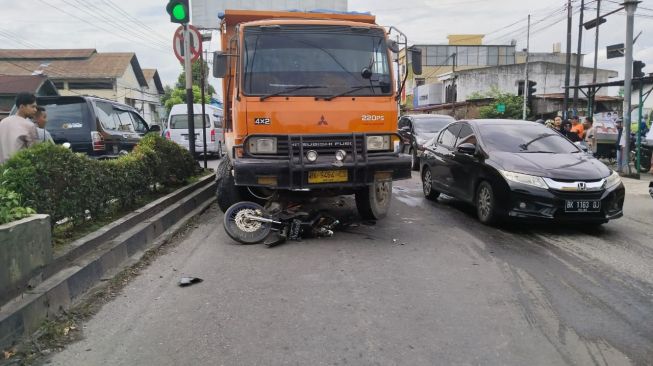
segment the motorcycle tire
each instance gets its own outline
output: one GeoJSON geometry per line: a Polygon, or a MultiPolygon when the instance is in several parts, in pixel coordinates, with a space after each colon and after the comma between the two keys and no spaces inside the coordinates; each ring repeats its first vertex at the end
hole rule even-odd
{"type": "Polygon", "coordinates": [[[260,205],[254,202],[242,201],[234,204],[227,209],[224,215],[223,221],[223,225],[228,236],[234,240],[242,244],[256,244],[264,241],[271,231],[272,227],[271,223],[250,220],[244,217],[245,215],[258,216],[268,218],[264,208],[260,205]]]}

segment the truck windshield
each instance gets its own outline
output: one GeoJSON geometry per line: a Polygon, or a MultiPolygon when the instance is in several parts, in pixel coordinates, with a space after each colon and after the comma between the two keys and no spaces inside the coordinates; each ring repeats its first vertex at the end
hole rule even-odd
{"type": "Polygon", "coordinates": [[[249,27],[245,29],[243,52],[244,83],[243,88],[246,95],[266,96],[275,95],[320,96],[328,97],[342,94],[354,96],[387,95],[392,94],[392,83],[389,67],[387,47],[383,30],[375,28],[357,28],[345,26],[330,26],[284,25],[269,27],[249,27]],[[313,86],[307,89],[306,85],[313,86]]]}

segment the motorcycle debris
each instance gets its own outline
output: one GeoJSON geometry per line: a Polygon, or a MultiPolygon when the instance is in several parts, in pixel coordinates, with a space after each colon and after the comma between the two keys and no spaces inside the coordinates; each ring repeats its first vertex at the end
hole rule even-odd
{"type": "Polygon", "coordinates": [[[186,287],[199,283],[203,282],[203,279],[195,277],[182,277],[179,282],[179,286],[182,287],[186,287]]]}

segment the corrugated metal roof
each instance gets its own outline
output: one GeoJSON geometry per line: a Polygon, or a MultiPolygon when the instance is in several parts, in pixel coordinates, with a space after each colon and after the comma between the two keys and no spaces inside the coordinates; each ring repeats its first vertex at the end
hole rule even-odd
{"type": "Polygon", "coordinates": [[[98,51],[94,49],[38,49],[34,50],[28,49],[0,49],[0,59],[28,60],[29,59],[35,60],[52,59],[79,59],[88,58],[98,51]]]}
{"type": "Polygon", "coordinates": [[[19,75],[21,76],[11,75],[0,75],[0,94],[9,95],[13,95],[22,92],[28,92],[35,93],[47,79],[47,77],[43,76],[19,75]]]}
{"type": "Polygon", "coordinates": [[[164,89],[157,69],[142,69],[143,73],[144,76],[146,80],[153,79],[156,87],[159,94],[164,94],[164,89]]]}

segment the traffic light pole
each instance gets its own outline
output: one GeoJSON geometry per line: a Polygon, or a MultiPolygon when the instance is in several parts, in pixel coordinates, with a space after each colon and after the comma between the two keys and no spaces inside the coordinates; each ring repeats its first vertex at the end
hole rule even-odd
{"type": "Polygon", "coordinates": [[[188,120],[188,132],[189,150],[193,157],[196,158],[195,139],[194,112],[193,104],[194,100],[192,86],[192,69],[190,45],[190,41],[191,37],[188,25],[187,23],[183,24],[184,30],[184,55],[185,77],[188,120]]]}
{"type": "Polygon", "coordinates": [[[580,19],[579,24],[578,41],[575,70],[575,78],[574,85],[575,87],[573,97],[573,105],[574,115],[578,115],[578,107],[579,89],[578,87],[580,82],[581,66],[582,39],[583,31],[583,20],[584,14],[585,0],[581,0],[580,19]]]}
{"type": "Polygon", "coordinates": [[[527,115],[527,103],[528,95],[530,90],[529,75],[529,63],[530,41],[530,19],[531,17],[529,13],[528,17],[527,40],[526,56],[525,65],[525,78],[523,90],[523,108],[522,119],[526,121],[527,115]]]}
{"type": "Polygon", "coordinates": [[[634,15],[639,1],[633,0],[627,0],[624,4],[627,15],[625,53],[624,93],[623,114],[623,119],[625,139],[625,143],[624,150],[622,154],[622,169],[621,173],[630,173],[630,168],[629,161],[631,145],[630,137],[631,133],[632,94],[633,59],[633,45],[634,23],[634,15]]]}
{"type": "Polygon", "coordinates": [[[201,93],[201,109],[203,125],[203,155],[204,169],[207,169],[207,146],[206,125],[207,119],[211,124],[211,128],[213,128],[211,119],[206,117],[205,104],[205,72],[203,52],[204,51],[200,52],[201,74],[201,83],[200,87],[201,93]]]}

